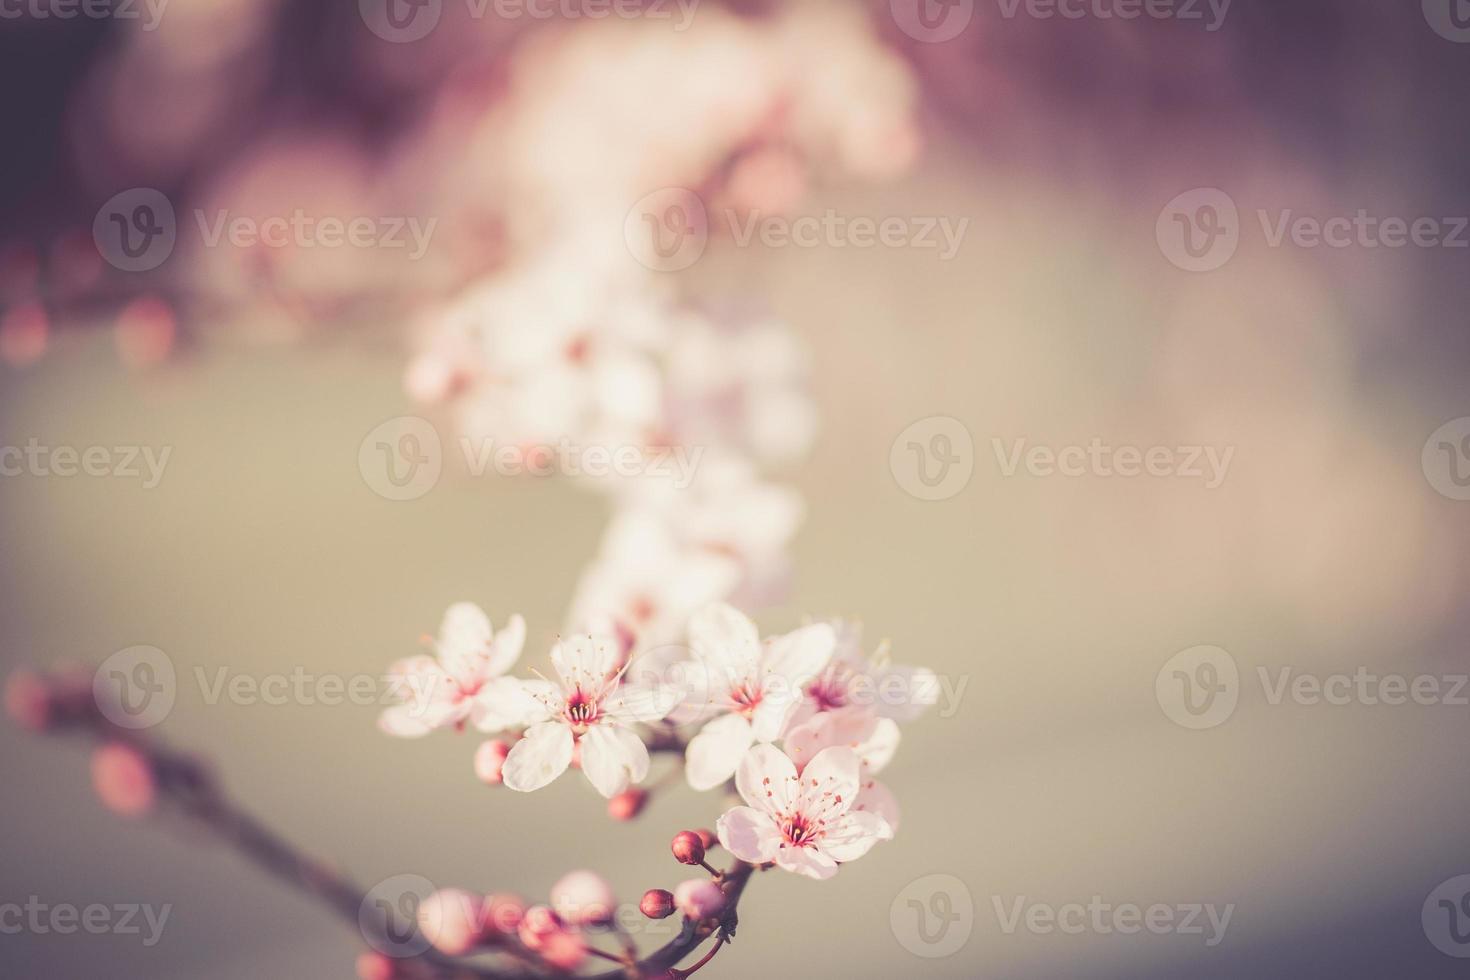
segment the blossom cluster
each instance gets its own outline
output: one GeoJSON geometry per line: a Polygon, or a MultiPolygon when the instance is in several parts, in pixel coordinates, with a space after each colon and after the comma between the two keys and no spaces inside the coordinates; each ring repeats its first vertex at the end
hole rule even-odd
{"type": "Polygon", "coordinates": [[[724,603],[705,605],[688,622],[688,647],[667,647],[639,655],[628,638],[580,634],[557,641],[550,651],[550,676],[515,677],[508,674],[522,652],[526,627],[518,615],[497,632],[482,609],[460,602],[447,610],[433,652],[392,665],[405,701],[384,711],[379,724],[388,734],[412,737],[447,728],[502,736],[482,744],[474,764],[481,780],[524,792],[539,790],[575,766],[606,799],[614,815],[631,816],[641,808],[642,784],[651,769],[650,746],[682,752],[686,781],[698,791],[731,784],[745,802],[719,817],[718,841],[741,861],[825,879],[896,831],[900,811],[893,795],[876,777],[896,754],[900,722],[914,719],[937,698],[937,678],[928,669],[894,665],[884,644],[870,656],[862,648],[861,631],[852,625],[817,622],[765,639],[746,615],[724,603]],[[901,699],[862,696],[897,683],[907,694],[901,699]]]}

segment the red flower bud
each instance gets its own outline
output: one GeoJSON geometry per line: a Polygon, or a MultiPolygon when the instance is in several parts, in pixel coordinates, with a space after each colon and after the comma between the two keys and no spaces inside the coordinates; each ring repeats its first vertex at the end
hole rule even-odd
{"type": "Polygon", "coordinates": [[[674,897],[669,891],[661,889],[650,889],[643,896],[640,902],[640,909],[645,916],[654,919],[663,919],[672,914],[675,908],[674,897]]]}
{"type": "Polygon", "coordinates": [[[692,831],[682,831],[674,836],[671,846],[672,853],[681,864],[694,865],[701,863],[705,856],[705,847],[698,834],[692,831]]]}
{"type": "Polygon", "coordinates": [[[608,802],[607,808],[609,814],[613,819],[621,821],[628,821],[638,817],[647,802],[649,794],[645,790],[633,787],[611,798],[608,802]]]}

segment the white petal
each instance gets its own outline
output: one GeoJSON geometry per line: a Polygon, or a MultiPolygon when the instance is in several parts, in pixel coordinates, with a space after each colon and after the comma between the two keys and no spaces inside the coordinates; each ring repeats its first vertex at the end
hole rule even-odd
{"type": "Polygon", "coordinates": [[[447,609],[440,625],[437,646],[439,659],[451,673],[458,677],[470,669],[473,664],[486,653],[492,636],[492,630],[489,618],[481,608],[471,602],[457,602],[447,609]]]}
{"type": "Polygon", "coordinates": [[[722,846],[735,857],[750,864],[759,864],[774,861],[783,838],[770,815],[751,807],[744,806],[733,808],[720,817],[716,826],[716,832],[722,846]]]}
{"type": "Polygon", "coordinates": [[[776,857],[776,864],[785,870],[816,879],[823,880],[830,878],[837,873],[837,864],[833,859],[814,848],[782,846],[778,851],[776,857]]]}
{"type": "Polygon", "coordinates": [[[378,728],[390,736],[413,738],[428,734],[434,729],[424,721],[422,712],[409,705],[399,705],[385,709],[378,717],[378,728]]]}
{"type": "Polygon", "coordinates": [[[573,749],[573,739],[570,727],[556,720],[533,725],[509,752],[502,771],[504,783],[509,788],[520,791],[533,791],[550,783],[570,765],[573,749]]]}
{"type": "Polygon", "coordinates": [[[615,638],[579,634],[556,644],[550,654],[553,665],[567,688],[578,686],[588,688],[598,686],[616,672],[620,655],[620,645],[615,638]]]}
{"type": "Polygon", "coordinates": [[[799,700],[781,689],[778,684],[777,689],[764,692],[751,717],[751,725],[755,738],[762,742],[771,742],[779,739],[799,704],[799,700]]]}
{"type": "Polygon", "coordinates": [[[895,834],[899,827],[900,815],[900,808],[896,798],[884,783],[873,780],[867,780],[859,791],[857,800],[851,812],[868,812],[876,814],[884,820],[895,834]]]}
{"type": "Polygon", "coordinates": [[[710,722],[691,740],[686,750],[686,775],[689,783],[695,790],[708,790],[720,785],[735,775],[753,741],[750,724],[739,715],[725,715],[710,722]]]}
{"type": "Polygon", "coordinates": [[[518,660],[523,648],[526,632],[525,620],[519,615],[513,615],[503,628],[495,634],[491,642],[488,658],[483,669],[487,676],[494,677],[502,675],[518,660]]]}
{"type": "Polygon", "coordinates": [[[689,628],[690,643],[695,656],[710,664],[719,666],[738,677],[754,676],[760,653],[759,633],[753,622],[741,612],[723,602],[703,607],[691,617],[689,628]]]}
{"type": "Polygon", "coordinates": [[[837,746],[822,750],[801,770],[800,781],[803,801],[808,804],[802,808],[809,811],[818,804],[830,814],[844,813],[855,801],[860,785],[860,758],[852,748],[837,746]]]}
{"type": "Polygon", "coordinates": [[[846,814],[830,824],[818,842],[818,849],[827,856],[839,862],[853,861],[864,855],[878,841],[892,839],[893,831],[886,821],[875,813],[854,811],[846,814]]]}
{"type": "Polygon", "coordinates": [[[650,762],[647,750],[643,743],[633,732],[616,725],[598,724],[588,729],[580,741],[581,750],[580,761],[582,770],[592,784],[604,797],[611,798],[646,777],[650,762]]]}
{"type": "Polygon", "coordinates": [[[874,686],[877,691],[876,708],[881,715],[899,721],[906,722],[915,720],[929,707],[937,703],[941,684],[932,670],[920,667],[895,666],[887,669],[876,677],[874,686]]]}
{"type": "Polygon", "coordinates": [[[770,814],[780,814],[790,809],[799,792],[796,768],[785,754],[771,745],[761,744],[751,749],[741,761],[736,774],[737,789],[749,805],[770,814]]]}
{"type": "Polygon", "coordinates": [[[879,718],[868,736],[855,747],[868,773],[876,773],[882,770],[892,759],[899,745],[901,734],[898,724],[890,718],[879,718]]]}
{"type": "Polygon", "coordinates": [[[825,623],[815,623],[772,639],[768,643],[764,658],[765,672],[783,678],[792,690],[803,688],[826,667],[831,658],[836,645],[836,636],[831,626],[825,623]]]}
{"type": "Polygon", "coordinates": [[[625,723],[649,723],[661,720],[667,716],[679,702],[681,692],[673,686],[651,686],[623,684],[604,700],[603,708],[613,719],[625,723]]]}
{"type": "Polygon", "coordinates": [[[472,700],[470,719],[476,729],[484,733],[497,732],[509,728],[532,724],[545,720],[548,713],[544,703],[535,699],[526,687],[526,683],[515,678],[499,677],[486,682],[472,700]]]}
{"type": "Polygon", "coordinates": [[[893,720],[876,717],[868,708],[847,708],[817,714],[804,723],[789,729],[783,745],[800,770],[820,751],[831,746],[846,746],[857,751],[868,772],[875,773],[888,764],[896,751],[900,738],[898,726],[893,720]]]}

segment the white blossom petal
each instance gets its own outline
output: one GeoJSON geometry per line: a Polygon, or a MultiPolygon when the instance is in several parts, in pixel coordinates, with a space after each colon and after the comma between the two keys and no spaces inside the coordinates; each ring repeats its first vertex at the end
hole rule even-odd
{"type": "Polygon", "coordinates": [[[817,844],[817,848],[828,857],[839,862],[853,861],[864,855],[876,842],[893,839],[893,830],[883,818],[872,812],[853,811],[845,814],[829,824],[817,844]]]}
{"type": "Polygon", "coordinates": [[[828,814],[845,813],[855,802],[860,786],[860,759],[855,751],[845,746],[834,746],[821,751],[801,770],[800,781],[803,802],[810,804],[802,809],[810,809],[820,805],[828,814]]]}
{"type": "Polygon", "coordinates": [[[642,741],[630,730],[615,725],[599,724],[591,726],[581,739],[580,765],[587,778],[604,797],[611,798],[646,777],[650,763],[648,752],[642,741]]]}
{"type": "Polygon", "coordinates": [[[795,766],[787,756],[774,746],[762,743],[749,750],[741,761],[736,774],[736,787],[747,804],[766,813],[777,815],[789,810],[798,796],[798,778],[795,766]]]}
{"type": "Polygon", "coordinates": [[[753,741],[750,724],[742,717],[732,714],[720,717],[708,723],[690,742],[686,750],[686,776],[689,783],[695,790],[708,790],[720,785],[735,775],[753,741]]]}
{"type": "Polygon", "coordinates": [[[778,851],[775,859],[778,866],[786,870],[808,877],[821,880],[830,878],[837,873],[837,864],[835,860],[813,847],[800,847],[782,846],[778,851]]]}
{"type": "Polygon", "coordinates": [[[768,643],[764,661],[766,672],[783,678],[792,689],[803,687],[815,678],[828,665],[836,646],[836,635],[831,626],[825,623],[815,623],[772,639],[768,643]]]}
{"type": "Polygon", "coordinates": [[[696,657],[728,674],[741,678],[755,676],[760,654],[759,634],[754,623],[742,613],[725,603],[716,603],[700,609],[690,620],[689,633],[691,647],[696,657]]]}
{"type": "Polygon", "coordinates": [[[769,814],[748,806],[733,807],[719,818],[716,827],[717,835],[722,846],[734,857],[751,864],[759,864],[773,861],[782,843],[782,835],[769,814]]]}
{"type": "Polygon", "coordinates": [[[573,739],[570,727],[560,721],[548,721],[533,726],[526,731],[525,736],[512,748],[505,761],[502,771],[504,785],[514,790],[528,792],[544,787],[564,772],[570,764],[573,752],[573,739]]]}

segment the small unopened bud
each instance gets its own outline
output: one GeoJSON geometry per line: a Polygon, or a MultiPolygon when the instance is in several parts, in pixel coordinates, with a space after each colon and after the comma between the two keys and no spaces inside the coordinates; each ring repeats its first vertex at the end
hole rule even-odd
{"type": "Polygon", "coordinates": [[[699,835],[692,831],[682,831],[674,836],[671,846],[672,853],[681,864],[694,865],[701,863],[705,856],[705,847],[699,835]]]}
{"type": "Polygon", "coordinates": [[[496,739],[483,742],[476,750],[473,762],[475,774],[481,781],[489,785],[499,785],[502,781],[502,771],[505,760],[511,748],[505,741],[496,739]]]}
{"type": "Polygon", "coordinates": [[[565,971],[571,971],[580,966],[587,956],[586,946],[578,936],[568,931],[558,931],[547,936],[539,952],[542,959],[553,967],[565,971]]]}
{"type": "Polygon", "coordinates": [[[17,726],[26,731],[39,732],[49,726],[52,713],[52,698],[49,686],[43,677],[32,670],[21,668],[11,673],[6,682],[4,693],[4,704],[6,713],[17,726]]]}
{"type": "Polygon", "coordinates": [[[389,957],[377,952],[364,952],[358,956],[356,963],[356,974],[359,980],[394,980],[395,975],[393,962],[389,957]]]}
{"type": "Polygon", "coordinates": [[[538,952],[544,948],[549,938],[564,930],[564,924],[555,911],[546,905],[534,905],[526,910],[518,929],[518,934],[521,941],[527,948],[538,952]]]}
{"type": "Polygon", "coordinates": [[[514,934],[524,918],[526,909],[524,900],[519,896],[508,893],[495,893],[486,897],[483,908],[483,926],[489,934],[498,936],[514,934]]]}
{"type": "Polygon", "coordinates": [[[714,832],[710,830],[701,828],[695,831],[699,838],[706,852],[717,845],[718,839],[714,832]]]}
{"type": "Polygon", "coordinates": [[[477,946],[482,936],[481,898],[463,889],[449,888],[436,891],[420,903],[417,915],[420,930],[433,946],[445,955],[456,956],[462,955],[477,946]]]}
{"type": "Polygon", "coordinates": [[[157,780],[151,765],[143,754],[131,746],[121,743],[111,743],[95,749],[91,762],[91,773],[94,788],[104,805],[116,813],[129,817],[141,816],[152,810],[157,798],[157,780]]]}
{"type": "Polygon", "coordinates": [[[661,889],[649,889],[643,896],[640,902],[640,909],[645,916],[654,919],[663,919],[672,914],[675,908],[674,895],[668,891],[661,889]]]}
{"type": "Polygon", "coordinates": [[[609,799],[607,807],[609,815],[615,820],[624,821],[632,820],[640,814],[647,802],[649,795],[644,789],[633,787],[609,799]]]}
{"type": "Polygon", "coordinates": [[[724,893],[718,885],[706,878],[688,880],[677,886],[674,893],[674,900],[677,907],[685,916],[696,920],[709,918],[719,913],[724,905],[724,893]]]}
{"type": "Polygon", "coordinates": [[[564,876],[553,885],[550,891],[551,904],[565,921],[574,925],[596,924],[609,921],[613,915],[616,899],[611,887],[602,877],[591,871],[574,871],[564,876]]]}

